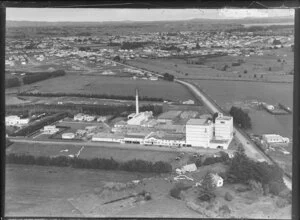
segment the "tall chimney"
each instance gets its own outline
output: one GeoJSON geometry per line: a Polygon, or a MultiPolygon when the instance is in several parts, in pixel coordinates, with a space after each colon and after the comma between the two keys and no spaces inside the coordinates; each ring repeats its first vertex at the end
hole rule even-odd
{"type": "Polygon", "coordinates": [[[136,87],[136,114],[139,114],[139,109],[138,96],[138,90],[136,87]]]}

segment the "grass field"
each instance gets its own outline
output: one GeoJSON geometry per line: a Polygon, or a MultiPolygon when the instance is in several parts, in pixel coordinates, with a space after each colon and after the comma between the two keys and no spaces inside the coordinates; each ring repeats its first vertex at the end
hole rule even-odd
{"type": "MultiPolygon", "coordinates": [[[[43,216],[52,217],[84,217],[86,213],[83,213],[73,205],[72,201],[81,196],[94,195],[96,191],[101,191],[104,184],[111,181],[116,182],[121,182],[125,183],[132,180],[148,177],[154,174],[148,174],[118,171],[86,170],[67,168],[34,166],[8,165],[6,167],[5,210],[5,215],[10,216],[29,217],[34,216],[39,217],[43,216]]],[[[92,200],[89,204],[91,206],[95,205],[92,200]]],[[[95,217],[101,215],[99,211],[95,217]]]]}
{"type": "Polygon", "coordinates": [[[70,93],[102,94],[133,96],[135,95],[135,89],[138,88],[140,96],[144,96],[169,99],[176,101],[182,100],[187,100],[193,98],[187,89],[173,82],[161,81],[138,80],[134,80],[129,78],[94,76],[72,75],[65,75],[67,76],[47,80],[35,83],[31,86],[27,88],[34,87],[42,93],[45,92],[49,93],[53,92],[70,93]]]}
{"type": "MultiPolygon", "coordinates": [[[[109,159],[112,158],[118,161],[126,161],[136,159],[140,159],[154,162],[158,161],[173,162],[179,153],[175,152],[168,152],[154,151],[127,149],[108,148],[100,147],[106,143],[99,143],[99,147],[91,146],[87,146],[80,152],[79,158],[105,158],[109,159]]],[[[65,146],[61,145],[34,144],[24,143],[14,143],[7,149],[7,153],[28,154],[36,156],[67,156],[73,154],[77,154],[81,147],[80,145],[76,146],[68,145],[65,146]]],[[[145,146],[141,146],[142,149],[145,146]]],[[[84,146],[84,142],[82,145],[84,146]]]]}

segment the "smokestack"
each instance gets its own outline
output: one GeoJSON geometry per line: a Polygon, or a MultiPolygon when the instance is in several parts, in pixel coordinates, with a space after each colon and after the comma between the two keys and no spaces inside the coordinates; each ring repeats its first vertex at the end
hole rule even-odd
{"type": "Polygon", "coordinates": [[[136,114],[139,114],[139,109],[138,96],[138,89],[136,89],[136,114]]]}

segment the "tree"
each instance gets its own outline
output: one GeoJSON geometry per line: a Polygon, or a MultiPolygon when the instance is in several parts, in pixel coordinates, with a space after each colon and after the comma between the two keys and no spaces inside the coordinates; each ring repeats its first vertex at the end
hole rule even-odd
{"type": "Polygon", "coordinates": [[[213,181],[212,174],[213,173],[208,172],[204,177],[201,184],[201,189],[202,189],[206,192],[212,192],[216,187],[213,181]]]}
{"type": "Polygon", "coordinates": [[[244,112],[241,108],[238,108],[234,106],[232,106],[229,113],[233,118],[234,123],[235,123],[242,127],[243,128],[248,129],[252,127],[251,120],[251,119],[248,114],[249,113],[244,112]]]}
{"type": "Polygon", "coordinates": [[[120,60],[120,56],[116,56],[112,59],[115,60],[113,61],[120,62],[121,58],[120,60]]]}

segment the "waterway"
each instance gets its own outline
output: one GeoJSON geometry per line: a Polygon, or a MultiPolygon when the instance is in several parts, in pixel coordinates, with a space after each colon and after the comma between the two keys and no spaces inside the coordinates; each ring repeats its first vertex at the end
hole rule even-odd
{"type": "Polygon", "coordinates": [[[275,133],[291,138],[293,134],[293,118],[292,114],[286,115],[272,115],[264,110],[259,110],[253,107],[246,106],[245,102],[265,102],[269,104],[275,105],[280,102],[291,108],[293,107],[293,84],[283,83],[248,82],[240,81],[225,81],[203,80],[197,80],[196,83],[220,105],[223,109],[228,110],[230,109],[232,105],[242,106],[248,110],[252,123],[252,129],[248,131],[255,134],[275,133]]]}

